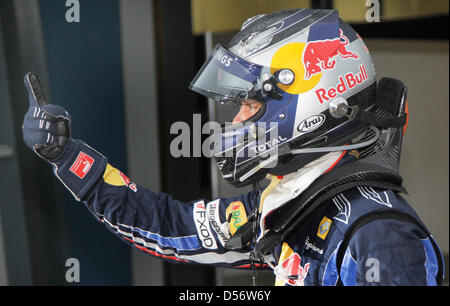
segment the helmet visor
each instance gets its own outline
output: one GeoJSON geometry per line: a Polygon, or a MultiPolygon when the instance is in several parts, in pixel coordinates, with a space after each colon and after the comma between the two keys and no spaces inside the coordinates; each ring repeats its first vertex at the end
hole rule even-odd
{"type": "Polygon", "coordinates": [[[243,59],[238,57],[227,50],[220,45],[217,45],[208,59],[194,78],[189,87],[192,90],[214,100],[225,103],[240,104],[242,100],[255,96],[260,79],[261,72],[263,67],[249,62],[243,59]]]}

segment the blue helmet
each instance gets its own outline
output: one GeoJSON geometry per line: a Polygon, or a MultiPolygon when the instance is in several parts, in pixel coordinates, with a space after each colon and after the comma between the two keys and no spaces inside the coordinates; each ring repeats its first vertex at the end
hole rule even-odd
{"type": "Polygon", "coordinates": [[[266,15],[259,15],[249,19],[226,47],[217,45],[190,85],[191,89],[220,103],[239,105],[250,98],[262,102],[262,107],[249,119],[237,124],[223,124],[214,147],[214,155],[224,179],[236,186],[242,186],[263,178],[268,173],[283,175],[298,169],[328,152],[342,150],[344,145],[353,145],[354,149],[374,142],[379,133],[366,122],[352,118],[355,110],[367,111],[373,107],[375,102],[376,80],[372,59],[366,46],[359,35],[347,24],[341,20],[335,10],[294,9],[266,15]]]}

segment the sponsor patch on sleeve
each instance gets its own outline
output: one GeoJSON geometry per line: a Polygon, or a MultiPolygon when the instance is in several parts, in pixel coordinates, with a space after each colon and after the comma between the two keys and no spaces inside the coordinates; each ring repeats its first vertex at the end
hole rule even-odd
{"type": "Polygon", "coordinates": [[[81,179],[83,179],[87,174],[91,168],[95,160],[90,156],[84,152],[80,151],[75,161],[70,168],[70,171],[75,174],[75,175],[81,179]]]}
{"type": "Polygon", "coordinates": [[[115,186],[126,186],[132,190],[132,191],[137,192],[137,187],[135,183],[131,182],[129,178],[124,174],[120,171],[109,164],[107,164],[103,177],[104,182],[110,185],[115,186]]]}
{"type": "Polygon", "coordinates": [[[229,220],[229,224],[230,234],[232,235],[244,224],[248,222],[247,216],[244,205],[241,201],[235,201],[230,203],[226,210],[226,219],[229,220]]]}
{"type": "Polygon", "coordinates": [[[198,237],[201,242],[202,246],[207,249],[216,249],[218,248],[214,237],[211,231],[210,224],[204,202],[200,201],[194,204],[193,215],[194,222],[197,230],[198,237]]]}
{"type": "Polygon", "coordinates": [[[219,213],[220,199],[207,203],[207,215],[211,225],[218,238],[223,247],[226,244],[230,237],[228,231],[224,231],[224,224],[222,224],[220,220],[219,213]]]}

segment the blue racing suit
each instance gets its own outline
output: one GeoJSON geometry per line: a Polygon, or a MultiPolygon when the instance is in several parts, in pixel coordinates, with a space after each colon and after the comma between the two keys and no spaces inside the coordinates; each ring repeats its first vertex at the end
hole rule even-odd
{"type": "MultiPolygon", "coordinates": [[[[147,253],[173,262],[206,264],[232,268],[269,267],[274,270],[277,285],[438,285],[443,278],[442,255],[432,237],[408,203],[396,192],[368,187],[356,187],[336,195],[323,203],[263,260],[256,263],[250,257],[255,242],[233,251],[224,247],[238,229],[248,222],[252,213],[273,203],[291,193],[285,191],[283,183],[273,189],[258,190],[234,197],[216,199],[212,201],[198,200],[187,203],[181,202],[164,193],[155,193],[135,184],[124,174],[109,164],[105,157],[81,141],[72,139],[70,135],[70,114],[58,105],[46,105],[40,90],[31,90],[37,80],[35,74],[27,74],[25,83],[29,91],[30,107],[24,118],[23,131],[24,141],[33,151],[53,165],[55,174],[76,199],[84,202],[90,212],[110,230],[126,242],[147,253]]],[[[297,177],[301,181],[287,180],[293,190],[299,190],[297,183],[304,182],[303,177],[297,177]]],[[[264,227],[258,226],[254,236],[263,237],[264,227]]]]}
{"type": "MultiPolygon", "coordinates": [[[[378,218],[362,226],[352,235],[339,270],[336,261],[338,249],[350,227],[363,216],[376,211],[396,211],[405,213],[420,222],[419,218],[410,206],[398,193],[367,187],[358,187],[339,194],[317,209],[314,214],[280,245],[274,249],[270,258],[277,277],[276,285],[336,285],[339,273],[343,285],[436,285],[443,274],[439,264],[442,255],[439,250],[433,248],[433,238],[425,233],[420,226],[403,220],[378,218]]],[[[254,191],[235,197],[217,199],[213,201],[198,200],[187,203],[181,202],[164,193],[155,193],[133,183],[120,171],[107,163],[102,176],[82,198],[91,213],[110,230],[129,244],[145,252],[169,261],[185,263],[198,263],[231,268],[250,268],[249,254],[252,248],[251,244],[239,250],[228,250],[224,246],[228,239],[245,223],[259,201],[261,191],[254,191]]],[[[260,262],[257,267],[268,267],[267,263],[260,262]]]]}

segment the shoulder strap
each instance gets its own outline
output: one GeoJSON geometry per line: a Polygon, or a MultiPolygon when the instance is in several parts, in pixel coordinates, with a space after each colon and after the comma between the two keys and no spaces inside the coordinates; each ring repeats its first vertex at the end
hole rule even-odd
{"type": "Polygon", "coordinates": [[[339,271],[338,276],[337,286],[341,286],[343,285],[342,281],[340,277],[340,272],[343,260],[345,253],[354,234],[363,226],[375,220],[382,219],[392,219],[411,223],[415,225],[419,228],[431,238],[430,240],[437,257],[438,263],[438,272],[436,278],[437,284],[442,285],[443,264],[439,249],[437,245],[428,230],[419,222],[411,216],[405,213],[397,211],[376,211],[371,213],[370,213],[363,216],[351,225],[347,231],[343,240],[338,250],[336,259],[336,263],[337,271],[339,271]]]}
{"type": "MultiPolygon", "coordinates": [[[[402,186],[384,181],[372,180],[358,181],[350,181],[333,186],[329,185],[324,188],[321,193],[316,193],[312,196],[306,192],[300,199],[295,199],[284,208],[277,211],[271,214],[272,219],[267,220],[266,226],[270,229],[259,241],[254,247],[253,252],[257,258],[268,253],[274,247],[279,244],[284,240],[304,222],[318,207],[337,195],[347,190],[360,186],[368,186],[393,190],[399,192],[406,192],[402,186]],[[305,199],[304,195],[311,196],[305,199]]],[[[241,238],[241,236],[237,236],[236,239],[241,238]]]]}

